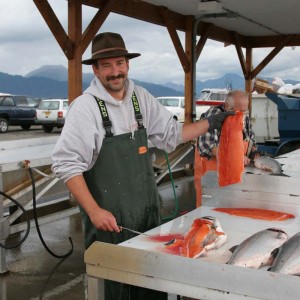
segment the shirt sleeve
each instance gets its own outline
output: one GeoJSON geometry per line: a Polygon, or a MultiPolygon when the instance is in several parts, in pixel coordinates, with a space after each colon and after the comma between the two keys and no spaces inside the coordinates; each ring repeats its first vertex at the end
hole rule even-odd
{"type": "Polygon", "coordinates": [[[249,116],[246,116],[246,125],[244,131],[244,139],[250,139],[253,143],[253,147],[257,147],[256,139],[255,138],[255,134],[252,128],[252,126],[249,116]]]}
{"type": "Polygon", "coordinates": [[[91,96],[84,95],[73,101],[68,110],[63,130],[54,148],[52,155],[52,170],[56,175],[59,178],[65,181],[65,182],[76,175],[80,175],[92,167],[100,150],[105,132],[100,122],[99,113],[96,102],[91,96]]]}

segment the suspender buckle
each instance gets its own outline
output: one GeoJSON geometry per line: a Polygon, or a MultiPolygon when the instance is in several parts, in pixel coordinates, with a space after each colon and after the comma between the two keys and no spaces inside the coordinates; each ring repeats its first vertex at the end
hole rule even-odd
{"type": "Polygon", "coordinates": [[[137,113],[136,113],[135,117],[136,115],[136,120],[138,124],[138,128],[140,129],[144,128],[143,124],[143,120],[142,115],[143,114],[137,113]]]}
{"type": "Polygon", "coordinates": [[[112,124],[110,120],[106,121],[103,121],[103,125],[106,133],[105,132],[105,137],[112,137],[113,135],[111,130],[112,126],[112,124]]]}

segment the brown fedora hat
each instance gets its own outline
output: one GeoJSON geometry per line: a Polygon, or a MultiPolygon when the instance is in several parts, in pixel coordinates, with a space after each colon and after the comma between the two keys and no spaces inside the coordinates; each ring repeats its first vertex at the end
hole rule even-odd
{"type": "Polygon", "coordinates": [[[123,39],[120,34],[108,32],[104,32],[106,33],[101,33],[95,36],[92,42],[92,58],[82,61],[82,64],[90,65],[99,59],[103,58],[107,58],[120,57],[124,56],[130,59],[137,57],[141,55],[140,53],[128,53],[125,46],[123,39]]]}

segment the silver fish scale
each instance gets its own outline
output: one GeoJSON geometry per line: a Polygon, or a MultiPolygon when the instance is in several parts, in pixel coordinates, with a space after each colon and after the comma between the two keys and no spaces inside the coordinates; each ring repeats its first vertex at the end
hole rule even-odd
{"type": "Polygon", "coordinates": [[[269,228],[256,233],[251,236],[245,240],[237,246],[227,264],[258,269],[259,267],[264,266],[270,264],[271,260],[271,254],[273,250],[281,246],[288,238],[286,233],[280,229],[273,228],[269,228]]]}
{"type": "Polygon", "coordinates": [[[269,271],[277,272],[280,273],[294,275],[300,275],[300,232],[298,232],[284,243],[278,250],[277,256],[276,256],[272,265],[269,269],[269,271]]]}

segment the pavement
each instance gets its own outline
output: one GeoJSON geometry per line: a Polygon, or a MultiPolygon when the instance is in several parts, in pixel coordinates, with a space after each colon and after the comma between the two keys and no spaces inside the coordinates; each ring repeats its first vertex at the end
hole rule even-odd
{"type": "Polygon", "coordinates": [[[19,126],[9,126],[8,131],[5,133],[0,134],[1,140],[2,141],[11,141],[15,140],[33,138],[37,138],[51,136],[56,136],[60,135],[62,129],[60,128],[54,128],[52,132],[48,133],[46,133],[42,130],[42,126],[40,125],[32,125],[29,130],[24,130],[19,126]]]}
{"type": "MultiPolygon", "coordinates": [[[[31,228],[30,232],[26,240],[19,247],[11,249],[5,251],[7,273],[0,274],[0,300],[37,300],[45,299],[56,300],[83,300],[87,299],[87,281],[85,273],[84,254],[84,242],[81,219],[81,217],[78,213],[40,225],[40,230],[46,245],[54,255],[62,256],[69,252],[71,248],[69,237],[71,237],[73,244],[73,251],[67,258],[57,258],[51,255],[44,247],[39,237],[35,227],[31,228]]],[[[193,183],[193,178],[190,173],[191,170],[187,170],[187,177],[178,176],[174,184],[178,206],[177,216],[193,209],[194,205],[195,193],[193,183]]],[[[20,139],[37,138],[49,136],[56,136],[60,135],[61,129],[56,128],[50,133],[44,133],[40,126],[32,126],[29,131],[25,131],[18,126],[10,126],[8,132],[1,135],[1,141],[11,141],[20,139]]],[[[158,186],[161,199],[161,213],[165,222],[173,216],[177,205],[172,186],[168,179],[168,174],[165,181],[158,186]]],[[[14,245],[22,239],[24,232],[11,234],[6,241],[6,245],[14,245]]],[[[178,298],[174,295],[169,295],[169,300],[178,298]]],[[[71,206],[75,205],[73,199],[71,206]]]]}
{"type": "MultiPolygon", "coordinates": [[[[0,275],[0,300],[38,300],[42,299],[61,300],[80,300],[87,299],[87,281],[85,273],[83,237],[81,218],[79,213],[40,226],[41,232],[47,246],[54,254],[60,256],[69,252],[71,248],[69,237],[71,237],[74,246],[73,251],[68,257],[62,259],[54,257],[47,252],[39,239],[36,228],[32,228],[26,240],[21,246],[6,251],[6,259],[8,272],[0,275]]],[[[178,215],[194,209],[194,204],[195,194],[193,184],[193,176],[175,179],[175,186],[176,194],[179,204],[178,215]]],[[[162,215],[166,217],[172,215],[176,206],[173,189],[171,183],[167,183],[159,185],[159,192],[161,196],[161,207],[162,215]]],[[[7,244],[11,245],[19,241],[25,233],[16,233],[7,238],[7,244]]],[[[169,300],[178,298],[174,295],[169,295],[169,300]]]]}

